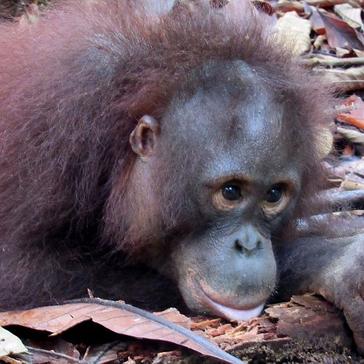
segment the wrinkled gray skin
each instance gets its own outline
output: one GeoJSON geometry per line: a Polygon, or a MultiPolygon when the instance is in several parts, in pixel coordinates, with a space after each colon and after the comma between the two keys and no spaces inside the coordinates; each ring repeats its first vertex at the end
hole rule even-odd
{"type": "MultiPolygon", "coordinates": [[[[213,76],[190,95],[187,91],[177,96],[160,123],[150,116],[144,116],[130,138],[132,148],[139,155],[133,172],[138,176],[149,176],[158,181],[159,186],[152,186],[149,178],[138,178],[141,182],[148,181],[146,185],[138,187],[139,197],[145,201],[146,210],[153,210],[157,200],[165,199],[161,206],[174,205],[173,201],[185,200],[178,221],[186,221],[181,230],[191,232],[168,244],[173,247],[169,267],[157,260],[148,261],[160,271],[168,271],[168,275],[173,275],[188,307],[194,311],[217,314],[229,318],[247,318],[259,314],[262,304],[267,301],[277,283],[277,265],[273,247],[278,259],[279,289],[284,295],[311,291],[319,293],[343,310],[360,350],[364,350],[364,234],[331,241],[319,237],[299,240],[280,247],[277,242],[271,242],[272,234],[289,217],[301,188],[302,165],[296,141],[289,139],[284,131],[288,111],[266,84],[256,75],[254,71],[240,61],[232,66],[219,68],[220,76],[213,76]],[[277,183],[283,183],[290,186],[290,200],[284,210],[273,218],[267,219],[261,212],[261,205],[270,187],[277,183]],[[214,193],[231,180],[242,182],[243,202],[236,207],[227,211],[218,211],[211,201],[214,193]],[[176,186],[169,178],[179,179],[180,190],[168,191],[168,185],[176,186]],[[193,176],[179,177],[187,165],[193,176]],[[178,196],[179,191],[190,191],[187,196],[178,196]],[[161,177],[164,170],[170,174],[161,177]],[[200,120],[196,124],[196,114],[200,120]]],[[[168,216],[168,206],[165,211],[157,212],[168,216]]]]}

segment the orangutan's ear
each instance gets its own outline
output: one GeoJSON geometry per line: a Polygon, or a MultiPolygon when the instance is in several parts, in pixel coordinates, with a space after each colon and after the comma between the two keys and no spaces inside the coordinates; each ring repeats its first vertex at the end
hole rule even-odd
{"type": "Polygon", "coordinates": [[[147,157],[154,153],[153,152],[157,142],[158,137],[160,133],[160,127],[158,121],[154,118],[148,115],[144,115],[139,121],[137,125],[130,135],[129,141],[132,149],[135,153],[141,157],[147,157]]]}

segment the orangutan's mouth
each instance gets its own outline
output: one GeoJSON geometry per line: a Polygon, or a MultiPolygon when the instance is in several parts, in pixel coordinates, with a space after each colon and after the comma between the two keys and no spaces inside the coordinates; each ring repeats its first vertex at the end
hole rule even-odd
{"type": "Polygon", "coordinates": [[[215,314],[228,320],[235,320],[239,321],[244,320],[249,320],[260,315],[264,307],[264,302],[260,303],[255,306],[235,307],[230,307],[223,304],[219,303],[214,300],[200,287],[201,291],[203,294],[202,299],[204,304],[208,307],[210,312],[215,314]]]}

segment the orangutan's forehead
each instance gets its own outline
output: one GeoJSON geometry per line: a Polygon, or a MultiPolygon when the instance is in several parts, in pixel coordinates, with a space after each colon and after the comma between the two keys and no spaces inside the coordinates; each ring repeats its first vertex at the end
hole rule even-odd
{"type": "Polygon", "coordinates": [[[194,143],[198,146],[212,144],[217,146],[221,144],[226,150],[226,143],[232,145],[252,142],[265,145],[279,140],[283,129],[286,107],[284,102],[280,101],[273,89],[267,86],[251,67],[242,62],[228,65],[217,74],[213,66],[205,70],[205,81],[191,94],[177,96],[165,116],[162,128],[173,135],[173,139],[177,141],[181,139],[186,141],[190,145],[194,143]]]}

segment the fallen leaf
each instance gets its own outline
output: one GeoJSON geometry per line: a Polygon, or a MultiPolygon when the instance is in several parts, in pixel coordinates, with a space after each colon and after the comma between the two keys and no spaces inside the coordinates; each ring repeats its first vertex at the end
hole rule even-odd
{"type": "Polygon", "coordinates": [[[322,35],[326,34],[324,23],[320,15],[315,7],[311,6],[311,15],[310,20],[312,28],[316,33],[317,34],[322,35]]]}
{"type": "Polygon", "coordinates": [[[341,113],[336,116],[337,120],[354,126],[361,129],[364,129],[364,101],[359,97],[355,95],[352,95],[344,101],[343,105],[350,108],[347,113],[341,113]]]}
{"type": "Polygon", "coordinates": [[[301,2],[293,0],[281,0],[277,2],[274,2],[272,5],[274,9],[278,12],[282,12],[284,13],[294,11],[301,13],[305,11],[304,6],[301,2]]]}
{"type": "Polygon", "coordinates": [[[358,38],[354,29],[347,24],[346,22],[339,18],[335,15],[319,9],[319,13],[322,19],[325,26],[326,34],[329,45],[333,48],[357,49],[362,50],[364,49],[364,46],[358,38]]]}
{"type": "Polygon", "coordinates": [[[48,332],[54,335],[58,335],[79,324],[88,321],[94,322],[115,333],[143,339],[159,340],[176,344],[196,351],[204,355],[213,357],[228,363],[242,363],[242,361],[218,348],[214,343],[183,327],[189,319],[175,310],[162,311],[159,316],[124,303],[91,298],[72,302],[64,305],[43,307],[22,311],[0,312],[0,325],[4,326],[15,325],[48,332]]]}

